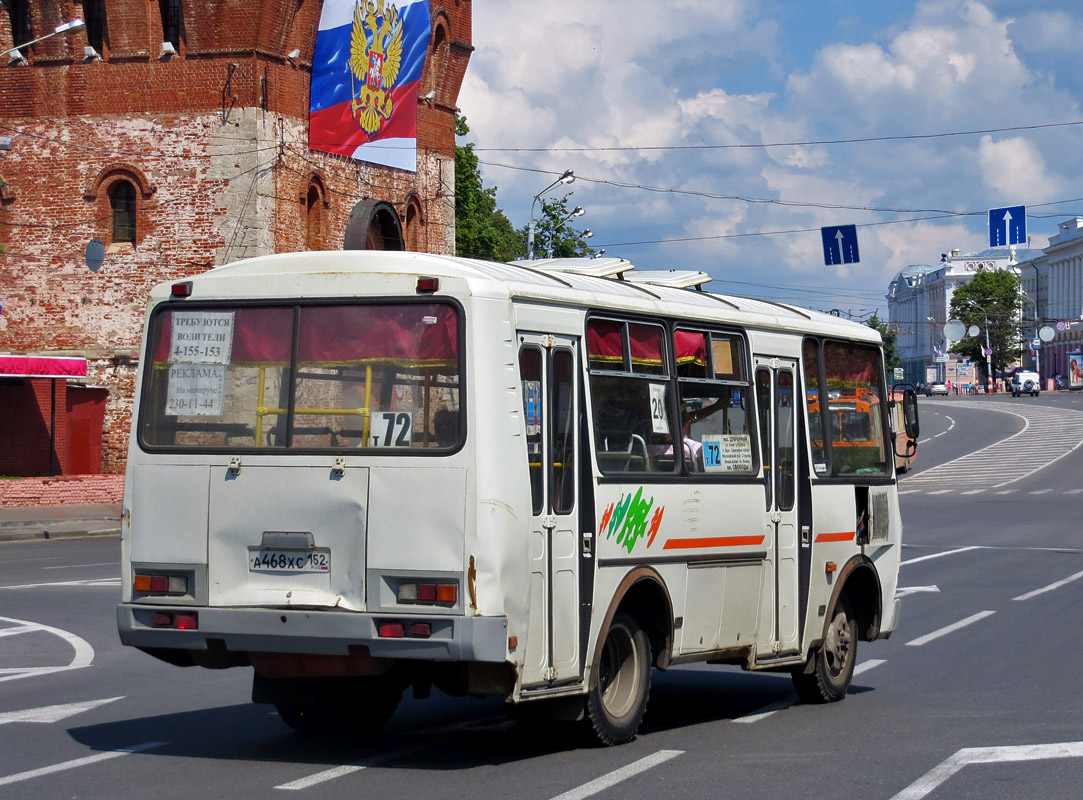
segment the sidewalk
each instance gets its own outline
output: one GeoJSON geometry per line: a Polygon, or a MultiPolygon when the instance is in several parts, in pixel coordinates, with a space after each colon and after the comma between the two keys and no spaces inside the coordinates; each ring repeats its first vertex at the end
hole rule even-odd
{"type": "Polygon", "coordinates": [[[40,539],[54,539],[120,535],[121,503],[104,503],[102,504],[35,506],[0,508],[0,542],[40,539]]]}

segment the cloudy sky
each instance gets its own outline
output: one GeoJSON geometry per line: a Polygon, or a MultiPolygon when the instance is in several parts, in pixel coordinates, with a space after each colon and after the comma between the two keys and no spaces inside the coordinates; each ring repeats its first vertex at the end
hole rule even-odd
{"type": "Polygon", "coordinates": [[[714,278],[707,290],[779,299],[812,308],[886,314],[885,291],[893,275],[908,264],[935,264],[946,250],[976,251],[988,246],[988,209],[1026,204],[1031,247],[1044,247],[1060,221],[1083,213],[1083,5],[1076,0],[816,0],[590,0],[586,3],[473,0],[473,53],[459,103],[470,127],[486,186],[498,186],[498,203],[518,228],[529,218],[532,198],[566,168],[576,171],[571,202],[588,210],[577,224],[594,232],[592,245],[648,269],[702,269],[714,278]],[[860,264],[825,267],[820,226],[859,225],[860,264]]]}

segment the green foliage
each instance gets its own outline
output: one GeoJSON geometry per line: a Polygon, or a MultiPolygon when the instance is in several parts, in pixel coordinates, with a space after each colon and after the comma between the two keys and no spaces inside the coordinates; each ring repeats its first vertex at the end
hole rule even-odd
{"type": "MultiPolygon", "coordinates": [[[[575,218],[569,219],[572,209],[568,208],[569,193],[558,199],[541,201],[541,217],[535,221],[535,258],[550,258],[588,257],[595,252],[587,245],[587,238],[583,232],[571,227],[575,218]]],[[[528,225],[519,230],[525,241],[528,225]]]]}
{"type": "Polygon", "coordinates": [[[881,321],[875,313],[866,322],[867,326],[878,331],[883,340],[885,367],[889,375],[895,368],[900,367],[902,363],[897,347],[897,333],[889,328],[887,324],[881,321]]]}
{"type": "MultiPolygon", "coordinates": [[[[471,144],[456,144],[455,183],[456,256],[506,262],[525,257],[528,225],[516,230],[504,212],[496,206],[497,188],[483,186],[478,159],[471,144]]],[[[566,195],[561,199],[541,202],[541,218],[536,220],[535,257],[544,257],[551,238],[554,257],[590,256],[593,252],[586,244],[586,237],[564,220],[569,214],[566,195]]],[[[455,114],[455,136],[464,136],[470,131],[464,116],[455,114]]]]}
{"type": "Polygon", "coordinates": [[[984,373],[986,361],[983,351],[987,333],[992,354],[993,372],[1001,370],[1020,358],[1018,319],[1022,304],[1019,278],[1009,270],[981,271],[968,283],[955,289],[952,297],[950,317],[961,321],[969,327],[978,326],[978,336],[968,336],[952,346],[951,351],[963,355],[981,365],[984,373]]]}
{"type": "MultiPolygon", "coordinates": [[[[510,261],[521,256],[524,248],[523,241],[508,218],[496,204],[496,187],[484,188],[477,159],[472,144],[460,145],[455,146],[455,192],[456,256],[501,261],[510,261]]],[[[456,136],[463,136],[470,131],[465,119],[456,113],[455,124],[456,136]]]]}

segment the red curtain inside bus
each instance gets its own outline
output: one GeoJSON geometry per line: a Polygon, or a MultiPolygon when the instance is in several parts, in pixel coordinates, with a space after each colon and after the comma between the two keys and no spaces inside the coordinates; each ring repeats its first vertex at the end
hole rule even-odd
{"type": "MultiPolygon", "coordinates": [[[[381,306],[350,305],[338,306],[307,306],[302,308],[297,360],[301,366],[338,366],[389,363],[412,367],[457,367],[457,316],[453,307],[442,304],[410,304],[381,306]]],[[[234,320],[222,328],[231,334],[230,364],[289,365],[292,345],[293,307],[272,308],[239,308],[232,310],[234,320]]],[[[212,315],[223,313],[223,309],[178,310],[163,314],[154,360],[160,363],[185,361],[184,357],[170,357],[174,314],[212,315]]],[[[202,329],[197,315],[195,328],[202,329]]]]}

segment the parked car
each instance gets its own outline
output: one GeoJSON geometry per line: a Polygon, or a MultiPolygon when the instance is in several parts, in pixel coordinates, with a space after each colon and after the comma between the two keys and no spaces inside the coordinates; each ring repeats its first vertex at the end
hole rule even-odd
{"type": "Polygon", "coordinates": [[[1034,397],[1038,397],[1040,390],[1040,377],[1036,372],[1019,370],[1013,376],[1011,386],[1011,392],[1013,397],[1017,397],[1023,394],[1029,394],[1034,397]]]}
{"type": "Polygon", "coordinates": [[[932,381],[926,387],[926,395],[930,397],[934,395],[942,395],[947,396],[949,392],[947,385],[941,381],[932,381]]]}

